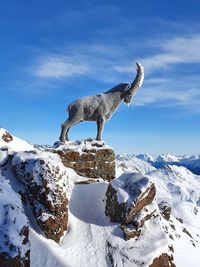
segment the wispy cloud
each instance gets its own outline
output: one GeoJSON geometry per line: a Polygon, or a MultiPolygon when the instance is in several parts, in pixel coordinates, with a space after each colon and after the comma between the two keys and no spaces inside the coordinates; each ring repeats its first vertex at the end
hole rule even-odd
{"type": "MultiPolygon", "coordinates": [[[[59,81],[67,83],[71,78],[76,77],[76,81],[85,77],[93,80],[100,81],[105,84],[105,89],[124,81],[130,82],[134,77],[135,64],[130,64],[134,56],[130,54],[131,49],[126,49],[119,44],[114,45],[102,43],[91,43],[89,44],[78,44],[66,47],[56,53],[44,52],[40,51],[29,70],[29,80],[35,76],[37,82],[40,86],[40,90],[46,91],[46,88],[50,86],[57,89],[56,85],[59,81]],[[126,62],[128,67],[123,66],[126,62]]],[[[169,75],[169,71],[174,64],[193,63],[200,63],[200,36],[198,35],[191,38],[173,38],[161,43],[154,41],[155,48],[152,52],[152,43],[150,51],[147,46],[145,53],[152,55],[140,59],[145,68],[145,79],[144,84],[134,100],[134,105],[141,106],[145,105],[150,106],[158,105],[163,107],[176,106],[186,108],[195,111],[200,111],[200,90],[198,89],[200,82],[200,78],[195,73],[196,67],[187,74],[187,76],[182,76],[177,67],[175,75],[169,75]],[[153,71],[159,68],[165,71],[159,76],[153,71]],[[161,52],[156,54],[156,50],[161,52]]],[[[89,94],[92,92],[88,91],[85,93],[89,94]]]]}
{"type": "Polygon", "coordinates": [[[135,101],[135,105],[136,105],[140,106],[150,104],[154,104],[162,106],[178,106],[176,105],[183,106],[194,106],[194,103],[199,104],[200,104],[200,90],[196,89],[190,89],[186,91],[182,92],[173,89],[163,90],[163,88],[146,88],[146,90],[140,93],[137,97],[137,101],[135,101]]]}
{"type": "MultiPolygon", "coordinates": [[[[87,75],[91,78],[98,79],[108,82],[117,82],[124,77],[130,79],[135,69],[135,58],[133,64],[133,56],[130,54],[134,47],[126,47],[119,45],[109,45],[97,43],[87,45],[85,44],[68,47],[64,49],[61,54],[50,54],[45,57],[42,56],[38,58],[37,64],[33,68],[33,74],[42,78],[55,78],[57,79],[70,77],[74,75],[87,75]]],[[[197,35],[190,38],[173,38],[170,40],[162,40],[162,42],[154,41],[155,48],[151,54],[154,53],[153,56],[142,57],[138,59],[144,65],[147,76],[157,69],[166,69],[175,64],[192,63],[200,63],[200,35],[197,35]],[[157,54],[156,51],[162,51],[157,54]]],[[[144,48],[148,52],[148,46],[144,48]]]]}
{"type": "MultiPolygon", "coordinates": [[[[186,63],[200,63],[200,35],[196,35],[196,36],[184,38],[173,38],[170,40],[166,40],[161,42],[159,47],[157,43],[157,50],[162,50],[161,54],[160,52],[152,56],[147,57],[143,58],[140,59],[143,64],[145,68],[146,72],[151,72],[157,69],[161,68],[165,68],[175,64],[186,63]]],[[[130,67],[124,66],[116,66],[115,69],[120,72],[132,72],[133,67],[131,65],[130,67]]]]}
{"type": "Polygon", "coordinates": [[[48,56],[50,57],[42,58],[41,61],[33,71],[36,76],[43,78],[55,78],[59,79],[60,78],[64,78],[75,75],[80,75],[88,73],[89,69],[89,67],[86,63],[84,64],[79,64],[75,62],[73,62],[71,58],[63,56],[48,56]]]}
{"type": "MultiPolygon", "coordinates": [[[[123,49],[119,46],[109,45],[98,43],[92,43],[90,44],[78,44],[71,46],[67,46],[57,53],[45,52],[45,56],[43,56],[42,52],[35,58],[33,63],[29,70],[29,74],[36,76],[40,78],[53,79],[57,79],[70,78],[73,76],[83,75],[93,79],[108,83],[114,83],[119,82],[125,76],[131,76],[129,75],[120,74],[113,68],[117,63],[123,61],[124,63],[123,53],[123,49]]],[[[134,72],[135,66],[132,72],[134,72]]]]}
{"type": "Polygon", "coordinates": [[[176,76],[176,81],[172,79],[167,80],[163,83],[152,79],[147,79],[145,85],[143,86],[143,90],[140,90],[133,101],[135,106],[141,106],[168,107],[177,107],[183,110],[198,113],[200,112],[200,90],[197,85],[200,83],[200,79],[195,76],[190,76],[188,77],[184,77],[179,80],[176,76]]]}

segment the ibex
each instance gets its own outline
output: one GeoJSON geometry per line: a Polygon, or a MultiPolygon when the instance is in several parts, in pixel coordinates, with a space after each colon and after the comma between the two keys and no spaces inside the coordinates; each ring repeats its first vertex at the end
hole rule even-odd
{"type": "Polygon", "coordinates": [[[112,115],[116,110],[121,102],[122,101],[128,104],[130,103],[133,96],[138,89],[139,89],[143,82],[144,76],[144,69],[140,63],[136,62],[137,70],[137,74],[134,80],[131,84],[126,83],[122,83],[103,93],[92,96],[87,96],[75,101],[68,106],[67,109],[69,116],[67,120],[61,125],[61,129],[60,140],[62,142],[68,141],[68,134],[70,127],[71,127],[83,121],[96,121],[97,125],[97,133],[96,140],[102,140],[102,133],[104,126],[105,122],[110,119],[112,115]]]}

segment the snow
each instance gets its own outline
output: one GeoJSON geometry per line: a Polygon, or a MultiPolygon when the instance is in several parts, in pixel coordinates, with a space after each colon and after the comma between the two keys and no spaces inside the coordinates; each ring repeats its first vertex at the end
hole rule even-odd
{"type": "Polygon", "coordinates": [[[94,139],[89,138],[89,139],[78,140],[74,141],[67,141],[63,144],[62,142],[56,142],[54,145],[53,149],[56,150],[73,150],[77,151],[81,154],[84,150],[89,150],[93,149],[97,150],[102,149],[112,149],[103,141],[98,141],[94,139]]]}
{"type": "Polygon", "coordinates": [[[111,181],[111,184],[113,188],[117,191],[117,199],[119,203],[127,203],[128,207],[137,200],[138,196],[142,194],[149,186],[151,184],[150,180],[146,177],[139,173],[124,173],[119,177],[111,181]]]}
{"type": "Polygon", "coordinates": [[[157,227],[160,221],[148,222],[144,229],[141,237],[137,242],[134,240],[124,241],[122,232],[117,223],[110,223],[110,219],[105,216],[105,193],[107,189],[107,183],[103,180],[102,182],[88,185],[76,185],[73,189],[69,205],[69,228],[60,246],[39,236],[35,231],[31,230],[31,242],[32,246],[31,259],[33,267],[38,267],[42,265],[41,258],[46,267],[60,266],[64,267],[82,266],[111,266],[108,255],[110,251],[113,255],[114,266],[126,266],[130,267],[135,266],[139,266],[134,262],[145,262],[145,267],[151,262],[153,257],[167,250],[168,244],[165,233],[157,227]]]}
{"type": "Polygon", "coordinates": [[[154,170],[156,170],[156,168],[151,165],[151,164],[140,159],[132,155],[125,154],[121,154],[116,157],[116,175],[117,177],[126,172],[135,172],[143,174],[145,174],[154,170]]]}
{"type": "Polygon", "coordinates": [[[4,177],[0,170],[0,241],[1,239],[0,247],[0,251],[6,252],[12,258],[16,256],[20,253],[21,257],[25,257],[25,254],[30,248],[29,244],[24,245],[23,242],[24,236],[19,234],[24,226],[28,226],[28,222],[23,210],[20,196],[14,192],[9,181],[4,177]],[[11,244],[14,246],[12,250],[10,249],[9,244],[11,244]]]}
{"type": "Polygon", "coordinates": [[[26,151],[16,152],[13,156],[11,164],[20,175],[21,180],[28,186],[29,183],[35,184],[41,187],[45,183],[49,191],[48,196],[48,200],[52,202],[52,206],[59,204],[59,198],[54,192],[60,188],[66,192],[68,178],[68,174],[67,170],[62,163],[60,157],[56,154],[38,150],[33,151],[26,151]],[[29,174],[33,175],[32,176],[32,180],[30,179],[29,174]],[[27,163],[22,167],[22,163],[27,163]],[[26,176],[28,178],[26,181],[26,176]]]}
{"type": "Polygon", "coordinates": [[[6,161],[9,154],[13,152],[7,147],[2,147],[4,148],[0,148],[0,167],[2,164],[3,166],[6,161]]]}
{"type": "MultiPolygon", "coordinates": [[[[177,240],[176,243],[175,251],[174,255],[174,259],[177,267],[188,266],[195,267],[199,267],[199,261],[200,257],[199,252],[200,246],[196,247],[192,245],[190,239],[189,241],[187,235],[183,235],[182,238],[177,240]]],[[[198,233],[200,237],[200,232],[198,232],[198,233]]]]}
{"type": "MultiPolygon", "coordinates": [[[[3,223],[3,206],[9,203],[18,207],[16,229],[20,228],[28,220],[30,225],[31,261],[31,267],[91,267],[95,266],[100,267],[105,266],[129,267],[148,266],[154,258],[165,252],[169,251],[168,246],[172,244],[174,248],[174,260],[177,267],[198,267],[200,259],[199,253],[200,249],[200,175],[196,175],[185,167],[179,165],[186,162],[195,163],[197,168],[200,156],[174,156],[169,154],[157,156],[149,154],[136,156],[127,154],[118,156],[116,162],[118,176],[122,175],[120,179],[116,179],[111,182],[118,190],[119,202],[128,201],[130,188],[123,188],[124,181],[128,176],[131,183],[144,178],[144,183],[141,183],[141,191],[145,188],[147,181],[153,182],[156,187],[156,202],[148,207],[149,211],[157,209],[157,204],[163,201],[167,202],[172,209],[172,213],[169,222],[159,216],[152,220],[146,221],[139,238],[125,241],[118,223],[111,223],[109,218],[105,214],[105,194],[109,183],[100,179],[92,184],[76,184],[89,179],[77,175],[72,169],[66,168],[59,163],[59,156],[40,150],[26,154],[25,150],[33,150],[33,147],[26,142],[13,136],[13,141],[5,144],[0,137],[0,147],[9,145],[10,151],[0,150],[0,168],[1,170],[9,153],[14,154],[13,164],[17,164],[22,160],[33,159],[44,159],[49,161],[51,165],[56,165],[67,175],[68,185],[65,189],[69,200],[69,224],[68,229],[64,235],[60,244],[45,238],[35,226],[35,222],[28,205],[25,207],[26,217],[23,211],[20,196],[17,194],[10,175],[10,181],[0,174],[0,241],[5,231],[9,231],[17,245],[21,242],[16,236],[12,229],[5,229],[3,223]],[[156,169],[154,164],[158,160],[162,161],[163,165],[156,169]],[[176,219],[182,219],[183,223],[176,219]],[[169,238],[170,234],[174,239],[169,238]]],[[[79,147],[80,152],[85,149],[97,148],[103,144],[96,141],[89,141],[68,141],[66,148],[79,147]]],[[[66,146],[58,144],[57,150],[62,149],[66,146]]],[[[0,136],[6,131],[1,127],[0,136]]],[[[43,220],[50,215],[43,213],[43,220]]],[[[15,217],[11,216],[11,221],[15,217]]]]}
{"type": "MultiPolygon", "coordinates": [[[[0,128],[0,148],[5,146],[10,148],[11,150],[16,151],[35,150],[34,149],[34,147],[32,145],[25,141],[12,135],[13,139],[13,140],[9,142],[5,142],[2,138],[3,135],[7,133],[6,129],[0,128]]],[[[1,154],[0,157],[1,159],[1,154]]]]}

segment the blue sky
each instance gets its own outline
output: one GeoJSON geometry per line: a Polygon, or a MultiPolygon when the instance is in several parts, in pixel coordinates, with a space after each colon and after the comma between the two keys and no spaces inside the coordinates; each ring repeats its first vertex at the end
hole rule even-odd
{"type": "MultiPolygon", "coordinates": [[[[199,15],[200,5],[198,0],[187,0],[163,1],[159,0],[121,1],[116,0],[110,1],[65,1],[1,0],[0,11],[0,30],[1,34],[0,51],[0,77],[1,103],[0,107],[1,117],[0,125],[19,137],[23,138],[32,143],[51,144],[57,140],[60,132],[60,124],[67,118],[66,107],[71,101],[83,96],[102,92],[121,82],[131,82],[135,75],[135,60],[141,62],[145,68],[145,82],[134,98],[133,103],[129,108],[123,103],[105,127],[104,134],[104,140],[110,145],[114,147],[117,153],[127,152],[138,153],[172,153],[176,154],[193,153],[199,153],[200,141],[200,23],[199,15]]],[[[96,136],[96,124],[85,122],[73,127],[70,132],[70,139],[77,139],[96,136]]]]}

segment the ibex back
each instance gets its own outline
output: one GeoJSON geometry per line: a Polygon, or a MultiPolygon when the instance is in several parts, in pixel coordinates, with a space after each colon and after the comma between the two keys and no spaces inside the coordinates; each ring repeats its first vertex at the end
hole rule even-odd
{"type": "Polygon", "coordinates": [[[102,134],[104,125],[106,121],[110,119],[112,115],[116,110],[121,102],[122,101],[128,104],[130,103],[133,96],[138,89],[139,89],[143,82],[144,76],[144,70],[141,64],[136,62],[137,70],[137,74],[134,80],[131,84],[126,83],[122,83],[103,93],[92,96],[84,97],[71,103],[67,108],[69,116],[67,120],[61,125],[61,129],[60,140],[62,142],[68,141],[68,133],[70,128],[76,124],[83,121],[96,121],[97,125],[97,133],[96,140],[102,140],[102,134]]]}

